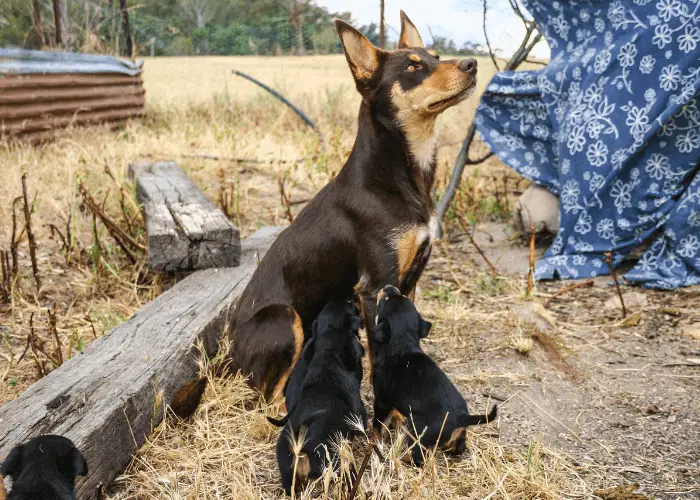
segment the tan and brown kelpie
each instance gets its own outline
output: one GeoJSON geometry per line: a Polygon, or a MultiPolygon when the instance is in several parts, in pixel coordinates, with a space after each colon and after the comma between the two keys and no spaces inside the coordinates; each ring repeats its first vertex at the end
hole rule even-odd
{"type": "Polygon", "coordinates": [[[262,260],[237,304],[232,325],[231,369],[250,375],[249,382],[267,397],[281,397],[288,377],[301,352],[314,320],[328,301],[352,299],[356,295],[361,299],[365,326],[374,324],[377,292],[386,284],[396,285],[402,293],[411,295],[431,252],[431,228],[434,223],[432,190],[435,173],[436,139],[435,122],[440,113],[468,97],[475,87],[477,62],[473,59],[440,61],[437,52],[425,50],[419,32],[405,14],[401,12],[402,27],[397,50],[387,51],[376,48],[364,35],[340,19],[335,22],[356,87],[362,97],[356,141],[346,164],[335,178],[325,186],[280,235],[262,260]]]}

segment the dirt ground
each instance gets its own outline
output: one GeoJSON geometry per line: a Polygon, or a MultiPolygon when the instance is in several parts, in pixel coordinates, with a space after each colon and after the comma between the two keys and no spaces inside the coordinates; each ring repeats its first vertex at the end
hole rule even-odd
{"type": "Polygon", "coordinates": [[[503,273],[495,282],[478,254],[467,239],[437,246],[421,283],[423,299],[418,307],[437,325],[424,347],[459,385],[476,413],[486,409],[488,396],[507,401],[500,407],[499,440],[524,446],[532,438],[565,455],[593,489],[636,482],[643,493],[663,499],[700,498],[700,288],[666,292],[622,286],[628,317],[624,321],[611,277],[597,278],[590,287],[574,289],[553,300],[548,310],[541,306],[552,294],[572,283],[538,283],[530,301],[524,297],[529,252],[523,244],[508,241],[504,225],[488,224],[478,238],[486,254],[503,273]],[[519,354],[520,344],[521,337],[534,339],[531,351],[519,354]]]}

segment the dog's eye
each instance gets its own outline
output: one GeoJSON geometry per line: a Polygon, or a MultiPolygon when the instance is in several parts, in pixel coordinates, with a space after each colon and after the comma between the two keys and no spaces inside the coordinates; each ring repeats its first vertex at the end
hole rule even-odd
{"type": "Polygon", "coordinates": [[[422,66],[420,65],[411,64],[407,66],[406,71],[410,72],[414,72],[422,69],[422,66]]]}

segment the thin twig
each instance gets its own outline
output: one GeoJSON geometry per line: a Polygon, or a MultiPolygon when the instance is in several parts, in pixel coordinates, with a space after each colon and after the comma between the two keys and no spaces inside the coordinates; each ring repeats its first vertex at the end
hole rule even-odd
{"type": "Polygon", "coordinates": [[[289,195],[287,193],[285,189],[285,182],[284,178],[279,178],[278,183],[281,197],[281,201],[285,212],[285,215],[291,225],[294,219],[293,215],[291,211],[291,204],[289,199],[289,195]]]}
{"type": "Polygon", "coordinates": [[[483,8],[482,25],[484,37],[486,42],[491,59],[497,72],[501,70],[497,62],[489,40],[486,25],[487,12],[488,8],[487,4],[487,0],[482,0],[483,4],[483,8]]]}
{"type": "Polygon", "coordinates": [[[578,283],[572,284],[564,287],[555,293],[544,302],[543,307],[545,308],[549,308],[553,300],[563,294],[575,289],[592,287],[595,284],[593,279],[578,283]]]}
{"type": "Polygon", "coordinates": [[[31,215],[34,209],[34,205],[36,200],[36,194],[30,207],[28,200],[26,181],[27,175],[26,173],[21,176],[24,208],[25,225],[28,237],[29,249],[33,275],[36,283],[37,293],[39,293],[41,286],[41,281],[39,275],[36,254],[36,249],[37,247],[35,237],[31,225],[31,215]]]}
{"type": "Polygon", "coordinates": [[[530,234],[529,247],[529,263],[527,285],[527,290],[526,294],[529,298],[534,287],[535,254],[535,245],[536,235],[534,226],[532,222],[531,217],[529,217],[530,234]]]}
{"type": "Polygon", "coordinates": [[[63,357],[61,340],[60,339],[57,328],[57,320],[55,310],[55,304],[54,306],[54,311],[50,308],[47,309],[49,320],[49,331],[53,338],[55,343],[55,347],[54,349],[53,356],[57,362],[56,367],[57,367],[63,364],[63,357]]]}
{"type": "Polygon", "coordinates": [[[627,317],[627,311],[624,302],[617,274],[613,266],[612,261],[612,252],[607,252],[603,255],[605,256],[605,261],[608,265],[610,272],[615,284],[618,295],[620,300],[622,312],[622,317],[625,318],[627,317]]]}
{"type": "Polygon", "coordinates": [[[381,455],[377,449],[375,444],[376,440],[376,434],[373,432],[370,438],[367,449],[360,468],[355,481],[349,494],[348,500],[354,500],[360,484],[363,475],[367,467],[373,452],[377,451],[380,457],[381,455]]]}
{"type": "MultiPolygon", "coordinates": [[[[457,218],[465,233],[474,247],[481,256],[490,269],[493,277],[495,280],[497,277],[497,270],[489,260],[485,254],[475,241],[472,235],[469,230],[469,224],[464,218],[463,214],[458,214],[457,218]]],[[[472,231],[474,228],[472,225],[472,231]]]]}

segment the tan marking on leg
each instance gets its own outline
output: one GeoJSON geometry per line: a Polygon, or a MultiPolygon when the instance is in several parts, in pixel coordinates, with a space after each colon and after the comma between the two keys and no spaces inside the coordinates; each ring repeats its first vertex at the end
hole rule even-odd
{"type": "Polygon", "coordinates": [[[418,228],[414,226],[400,236],[396,246],[397,250],[398,272],[399,281],[403,278],[410,268],[415,259],[418,249],[417,239],[418,233],[418,228]]]}
{"type": "Polygon", "coordinates": [[[415,295],[416,287],[413,287],[407,294],[406,296],[413,302],[415,302],[415,295]]]}
{"type": "Polygon", "coordinates": [[[454,429],[449,440],[441,447],[442,451],[446,453],[451,453],[453,454],[460,453],[464,450],[458,450],[457,447],[459,445],[459,441],[464,439],[466,436],[466,428],[463,427],[454,429]]]}
{"type": "Polygon", "coordinates": [[[292,326],[292,330],[294,337],[294,354],[292,362],[290,366],[283,376],[278,381],[272,393],[272,401],[280,400],[280,399],[284,400],[284,389],[287,381],[291,373],[301,354],[304,343],[304,336],[302,322],[300,316],[294,310],[294,320],[292,326]]]}

